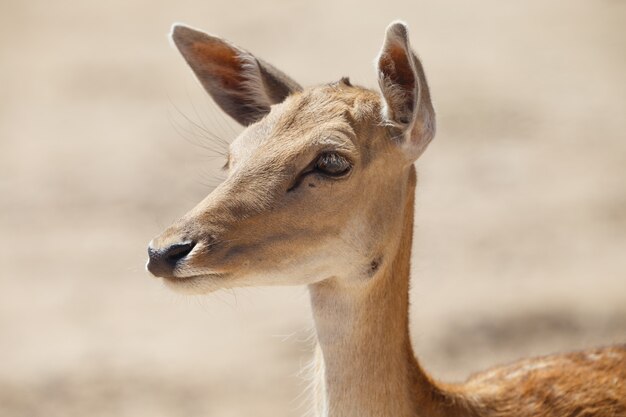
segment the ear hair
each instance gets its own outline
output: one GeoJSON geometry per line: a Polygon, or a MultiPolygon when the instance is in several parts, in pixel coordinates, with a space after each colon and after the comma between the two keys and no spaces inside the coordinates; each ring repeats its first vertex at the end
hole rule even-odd
{"type": "Polygon", "coordinates": [[[222,109],[241,124],[248,125],[257,121],[266,115],[270,110],[271,105],[279,103],[291,94],[303,90],[300,85],[271,65],[225,40],[182,25],[173,25],[170,37],[205,89],[222,109]]]}
{"type": "Polygon", "coordinates": [[[421,62],[410,48],[407,25],[402,22],[396,21],[389,25],[386,31],[385,41],[377,59],[377,66],[379,85],[382,93],[384,105],[383,110],[383,120],[394,133],[393,136],[400,136],[405,139],[402,144],[407,151],[410,159],[414,160],[418,158],[433,138],[435,134],[435,114],[432,105],[428,86],[421,62]]]}

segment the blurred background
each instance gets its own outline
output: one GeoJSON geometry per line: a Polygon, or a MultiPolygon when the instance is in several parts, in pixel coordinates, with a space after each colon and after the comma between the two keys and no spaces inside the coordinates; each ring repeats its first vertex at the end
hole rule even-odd
{"type": "Polygon", "coordinates": [[[270,61],[305,85],[329,82],[348,74],[354,83],[376,87],[373,65],[387,23],[399,17],[410,24],[412,44],[423,59],[439,116],[438,137],[420,160],[412,291],[412,335],[418,356],[435,377],[455,381],[486,367],[525,356],[626,341],[626,2],[618,0],[442,1],[187,1],[156,2],[144,0],[74,1],[0,0],[0,412],[1,416],[91,417],[303,416],[306,381],[298,374],[312,350],[310,313],[306,288],[268,288],[237,290],[193,298],[172,294],[144,271],[148,241],[207,194],[219,181],[221,157],[196,126],[201,125],[228,142],[241,130],[214,106],[165,36],[173,22],[180,21],[220,35],[270,61]]]}

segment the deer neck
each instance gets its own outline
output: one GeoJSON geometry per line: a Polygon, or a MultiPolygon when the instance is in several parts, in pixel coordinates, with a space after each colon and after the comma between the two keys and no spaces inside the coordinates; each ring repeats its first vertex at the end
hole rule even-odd
{"type": "Polygon", "coordinates": [[[419,409],[430,412],[431,404],[424,403],[437,389],[415,360],[409,336],[408,324],[410,259],[412,242],[415,171],[411,168],[407,188],[407,199],[404,211],[402,233],[395,253],[384,254],[393,261],[387,263],[367,285],[356,288],[343,286],[331,280],[309,286],[318,342],[315,363],[316,375],[314,398],[317,415],[326,417],[413,416],[419,415],[419,409]]]}

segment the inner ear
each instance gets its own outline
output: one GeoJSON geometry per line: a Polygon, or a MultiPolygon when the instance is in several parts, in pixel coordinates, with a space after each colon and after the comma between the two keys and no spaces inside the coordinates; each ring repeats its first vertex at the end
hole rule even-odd
{"type": "Polygon", "coordinates": [[[417,86],[417,82],[414,69],[404,48],[398,45],[390,45],[388,49],[380,56],[379,63],[379,69],[381,76],[381,80],[385,85],[387,106],[388,108],[388,118],[403,125],[409,125],[412,121],[415,110],[417,86]]]}
{"type": "Polygon", "coordinates": [[[172,31],[171,38],[205,89],[224,111],[240,123],[246,126],[259,120],[269,112],[271,105],[281,102],[289,95],[302,89],[297,83],[276,68],[225,40],[182,25],[175,25],[172,31]]]}
{"type": "Polygon", "coordinates": [[[432,105],[428,86],[421,62],[412,50],[410,46],[407,26],[401,22],[394,22],[387,29],[384,42],[377,61],[378,78],[383,100],[385,105],[382,116],[392,136],[402,142],[403,148],[411,161],[417,159],[426,148],[435,135],[435,115],[432,105]]]}

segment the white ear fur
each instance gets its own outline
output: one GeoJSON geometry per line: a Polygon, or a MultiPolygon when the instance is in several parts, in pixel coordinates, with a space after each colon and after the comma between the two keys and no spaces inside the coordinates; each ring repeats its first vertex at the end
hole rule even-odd
{"type": "Polygon", "coordinates": [[[415,160],[421,155],[435,135],[435,116],[430,97],[429,89],[421,63],[411,48],[406,23],[399,21],[394,21],[387,27],[384,42],[376,61],[379,84],[383,98],[383,119],[396,136],[402,136],[402,144],[411,159],[415,160]]]}
{"type": "Polygon", "coordinates": [[[225,40],[181,24],[174,24],[170,33],[170,40],[181,53],[203,86],[221,108],[241,124],[248,125],[258,120],[270,111],[271,105],[281,102],[290,94],[302,89],[297,83],[269,64],[225,40]]]}
{"type": "Polygon", "coordinates": [[[269,96],[264,84],[259,64],[256,58],[243,50],[239,56],[241,62],[242,74],[245,81],[242,82],[242,86],[246,90],[250,101],[260,103],[260,108],[267,108],[274,104],[275,104],[269,96]]]}

